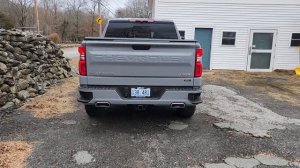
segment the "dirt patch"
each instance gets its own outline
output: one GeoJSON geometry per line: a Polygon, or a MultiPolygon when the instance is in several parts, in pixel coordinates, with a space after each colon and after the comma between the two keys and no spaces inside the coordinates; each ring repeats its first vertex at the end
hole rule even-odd
{"type": "Polygon", "coordinates": [[[15,142],[0,142],[0,168],[20,168],[25,167],[27,158],[30,154],[32,151],[32,145],[29,144],[25,142],[17,141],[15,142]]]}
{"type": "Polygon", "coordinates": [[[78,104],[76,99],[78,83],[78,77],[73,77],[63,81],[63,83],[57,85],[52,87],[47,90],[46,94],[43,95],[36,98],[32,101],[25,104],[21,109],[22,110],[28,111],[32,112],[33,116],[39,118],[50,118],[60,116],[66,113],[72,113],[76,111],[78,107],[78,104]]]}
{"type": "Polygon", "coordinates": [[[300,104],[300,77],[296,76],[293,71],[278,71],[270,73],[253,73],[242,71],[233,71],[216,70],[204,72],[204,79],[207,81],[222,84],[222,83],[240,86],[244,87],[248,87],[262,93],[265,93],[278,100],[285,101],[298,105],[300,104]]]}

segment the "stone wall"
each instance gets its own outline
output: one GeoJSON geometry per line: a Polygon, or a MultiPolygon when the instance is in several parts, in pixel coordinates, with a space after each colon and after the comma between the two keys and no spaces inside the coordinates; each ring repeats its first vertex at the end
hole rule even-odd
{"type": "Polygon", "coordinates": [[[68,59],[64,58],[62,50],[53,42],[41,35],[26,32],[26,33],[19,30],[10,30],[0,29],[0,112],[20,106],[25,101],[29,98],[45,93],[44,87],[57,83],[58,80],[70,77],[71,68],[68,59]]]}

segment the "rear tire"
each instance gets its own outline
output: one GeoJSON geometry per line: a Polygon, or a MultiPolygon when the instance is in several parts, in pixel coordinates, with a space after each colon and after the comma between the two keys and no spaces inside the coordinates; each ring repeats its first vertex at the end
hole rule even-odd
{"type": "Polygon", "coordinates": [[[191,118],[194,114],[196,110],[196,106],[187,106],[186,108],[182,109],[177,109],[177,115],[182,118],[191,118]]]}
{"type": "Polygon", "coordinates": [[[97,116],[98,112],[97,113],[98,110],[95,106],[91,105],[85,105],[85,109],[87,114],[89,115],[87,116],[93,117],[97,116]]]}

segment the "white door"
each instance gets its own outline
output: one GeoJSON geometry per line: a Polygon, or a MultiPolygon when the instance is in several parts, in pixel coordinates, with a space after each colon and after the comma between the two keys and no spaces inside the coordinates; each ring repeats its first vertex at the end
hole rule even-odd
{"type": "Polygon", "coordinates": [[[275,46],[277,30],[251,30],[250,43],[248,55],[248,68],[247,66],[248,71],[254,71],[269,72],[273,70],[273,63],[275,52],[275,46]]]}

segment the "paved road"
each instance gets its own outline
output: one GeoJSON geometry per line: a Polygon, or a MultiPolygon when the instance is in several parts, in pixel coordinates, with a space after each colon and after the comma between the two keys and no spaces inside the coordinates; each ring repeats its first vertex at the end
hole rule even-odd
{"type": "MultiPolygon", "coordinates": [[[[114,109],[94,119],[88,118],[81,105],[76,105],[77,111],[58,117],[47,119],[41,119],[33,117],[30,112],[18,111],[7,117],[5,122],[0,125],[0,140],[20,140],[35,143],[32,155],[28,159],[28,167],[40,168],[45,167],[133,167],[206,167],[226,166],[223,160],[229,157],[258,158],[260,153],[276,156],[281,158],[275,158],[275,162],[280,162],[287,167],[288,162],[300,161],[300,144],[299,107],[285,102],[276,101],[265,95],[249,90],[205,84],[204,89],[204,104],[198,106],[196,115],[191,120],[178,119],[171,110],[163,109],[152,109],[148,111],[141,112],[120,108],[114,109]],[[290,113],[297,117],[291,118],[290,113]]],[[[257,160],[253,158],[252,164],[256,164],[257,160]]],[[[275,167],[261,165],[257,167],[275,167]]],[[[73,93],[75,98],[76,87],[73,93]]],[[[237,163],[243,163],[239,159],[237,163]]]]}

